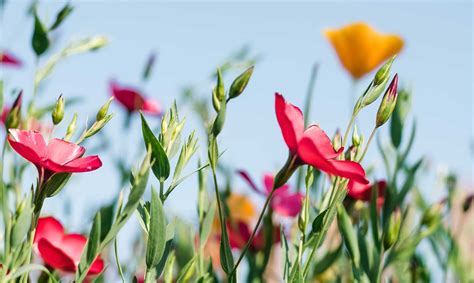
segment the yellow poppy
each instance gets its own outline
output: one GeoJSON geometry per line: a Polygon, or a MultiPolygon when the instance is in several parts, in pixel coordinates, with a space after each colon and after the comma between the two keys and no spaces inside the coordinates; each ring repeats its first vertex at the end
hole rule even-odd
{"type": "Polygon", "coordinates": [[[332,45],[336,52],[344,68],[351,74],[354,79],[358,79],[375,69],[375,68],[388,59],[400,52],[403,47],[404,43],[403,39],[399,36],[394,34],[386,34],[380,33],[367,24],[362,22],[346,25],[339,29],[328,29],[323,32],[332,45]]]}

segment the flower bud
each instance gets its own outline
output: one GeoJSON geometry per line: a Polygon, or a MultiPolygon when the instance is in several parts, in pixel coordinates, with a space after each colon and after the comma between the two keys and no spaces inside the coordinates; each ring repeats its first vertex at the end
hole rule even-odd
{"type": "Polygon", "coordinates": [[[12,107],[8,113],[5,125],[7,129],[12,128],[17,128],[19,125],[21,121],[21,116],[22,96],[23,92],[21,91],[20,91],[12,106],[12,107]]]}
{"type": "Polygon", "coordinates": [[[390,76],[390,70],[393,62],[396,56],[396,55],[390,59],[381,67],[379,69],[376,73],[376,74],[373,81],[375,86],[379,85],[387,80],[390,76]]]}
{"type": "Polygon", "coordinates": [[[113,99],[113,97],[110,97],[108,101],[100,108],[96,116],[96,120],[99,121],[105,118],[106,114],[107,115],[110,104],[113,99]]]}
{"type": "Polygon", "coordinates": [[[64,99],[62,95],[60,95],[53,110],[52,115],[52,120],[54,125],[58,125],[62,120],[64,116],[64,103],[65,105],[64,99]]]}
{"type": "Polygon", "coordinates": [[[352,137],[352,144],[356,147],[358,147],[361,143],[361,137],[359,136],[357,127],[355,124],[352,137]]]}
{"type": "Polygon", "coordinates": [[[339,129],[337,129],[337,130],[334,137],[333,136],[333,141],[332,141],[334,149],[337,151],[341,148],[342,144],[342,137],[339,129]]]}
{"type": "Polygon", "coordinates": [[[396,104],[397,96],[398,73],[397,75],[396,73],[385,93],[381,103],[378,110],[376,118],[376,126],[377,128],[381,126],[387,122],[393,112],[394,109],[396,104]]]}
{"type": "Polygon", "coordinates": [[[442,205],[438,203],[426,209],[423,214],[421,221],[421,224],[430,227],[439,222],[441,211],[442,205]]]}
{"type": "Polygon", "coordinates": [[[384,240],[384,248],[387,249],[391,247],[395,244],[398,239],[401,223],[401,215],[400,210],[397,209],[392,213],[388,228],[385,235],[384,240]]]}
{"type": "Polygon", "coordinates": [[[217,99],[220,101],[224,100],[225,98],[225,92],[224,83],[222,77],[222,75],[220,69],[217,69],[217,85],[215,89],[217,99]]]}
{"type": "Polygon", "coordinates": [[[219,113],[220,107],[220,102],[218,97],[217,96],[216,88],[215,86],[212,90],[212,101],[213,107],[217,113],[218,111],[219,113]]]}
{"type": "Polygon", "coordinates": [[[74,115],[70,123],[67,128],[66,133],[64,140],[69,141],[74,133],[75,133],[76,128],[77,114],[78,113],[74,113],[74,115]]]}
{"type": "Polygon", "coordinates": [[[232,99],[242,94],[246,87],[252,75],[254,67],[252,66],[245,71],[234,80],[230,88],[229,95],[229,99],[232,99]]]}

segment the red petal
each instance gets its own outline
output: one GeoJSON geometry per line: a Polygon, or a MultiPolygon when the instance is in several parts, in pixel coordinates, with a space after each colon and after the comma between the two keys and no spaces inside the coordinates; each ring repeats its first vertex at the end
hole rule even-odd
{"type": "Polygon", "coordinates": [[[315,125],[310,125],[304,132],[303,136],[311,139],[315,146],[322,155],[327,159],[333,159],[340,155],[343,151],[345,149],[341,147],[338,151],[335,151],[330,139],[327,135],[319,126],[315,125]]]}
{"type": "Polygon", "coordinates": [[[79,263],[82,253],[87,241],[87,238],[82,235],[78,234],[69,234],[64,236],[62,239],[61,245],[59,247],[67,256],[71,258],[76,265],[79,263]]]}
{"type": "MultiPolygon", "coordinates": [[[[271,194],[269,193],[273,190],[274,180],[274,175],[270,173],[266,173],[264,176],[263,180],[267,194],[271,194]]],[[[276,192],[281,192],[279,193],[285,192],[289,189],[289,185],[287,184],[285,184],[278,188],[277,187],[278,191],[276,192]]]]}
{"type": "Polygon", "coordinates": [[[143,104],[142,109],[143,112],[146,113],[155,115],[159,116],[162,112],[162,108],[160,103],[159,102],[159,101],[151,99],[146,99],[143,104]]]}
{"type": "Polygon", "coordinates": [[[67,163],[82,156],[85,152],[85,148],[74,143],[55,138],[54,138],[49,141],[47,147],[47,151],[46,158],[58,164],[62,165],[67,163]]]}
{"type": "Polygon", "coordinates": [[[79,158],[74,160],[63,165],[54,162],[50,160],[46,160],[43,164],[46,168],[54,172],[65,172],[70,173],[83,172],[87,172],[95,170],[102,166],[102,162],[98,156],[87,156],[89,157],[79,158]]]}
{"type": "Polygon", "coordinates": [[[277,191],[271,203],[273,210],[281,216],[294,217],[300,212],[302,205],[303,196],[299,193],[293,194],[278,194],[278,191],[277,191]]]}
{"type": "Polygon", "coordinates": [[[304,130],[304,121],[302,112],[299,108],[285,101],[282,95],[276,92],[275,97],[275,110],[278,122],[282,132],[283,137],[289,149],[292,153],[296,153],[299,140],[300,140],[304,130]]]}
{"type": "Polygon", "coordinates": [[[89,270],[88,274],[93,275],[93,274],[97,274],[101,272],[103,272],[102,271],[104,267],[104,263],[103,259],[99,256],[98,256],[91,266],[91,268],[89,270]]]}
{"type": "Polygon", "coordinates": [[[9,133],[8,138],[10,144],[13,149],[24,158],[31,162],[35,164],[39,164],[41,162],[41,158],[45,156],[46,152],[46,145],[42,135],[33,131],[27,131],[15,129],[9,129],[9,133]]]}
{"type": "Polygon", "coordinates": [[[44,239],[40,239],[38,243],[38,249],[41,256],[46,264],[56,269],[60,269],[66,272],[76,272],[76,265],[73,260],[69,257],[60,249],[51,244],[48,240],[44,239]]]}
{"type": "Polygon", "coordinates": [[[51,244],[55,245],[59,245],[64,235],[64,229],[62,225],[58,220],[53,217],[43,217],[39,218],[36,230],[34,240],[35,245],[42,239],[47,239],[51,244]]]}
{"type": "Polygon", "coordinates": [[[263,194],[263,192],[257,187],[255,183],[251,178],[247,171],[243,170],[239,170],[238,169],[237,174],[243,178],[252,189],[256,192],[260,194],[263,194]]]}
{"type": "Polygon", "coordinates": [[[130,112],[142,109],[145,100],[138,90],[130,87],[122,87],[118,85],[115,81],[110,81],[110,87],[112,94],[116,100],[120,103],[130,112]]]}
{"type": "Polygon", "coordinates": [[[0,54],[0,65],[7,65],[16,67],[20,67],[22,64],[20,60],[17,57],[10,53],[4,52],[6,51],[1,51],[0,54]]]}
{"type": "Polygon", "coordinates": [[[338,176],[359,182],[364,184],[368,184],[369,182],[367,178],[366,177],[365,171],[359,163],[351,161],[341,160],[329,160],[334,167],[335,169],[334,173],[328,172],[329,174],[338,176]]]}

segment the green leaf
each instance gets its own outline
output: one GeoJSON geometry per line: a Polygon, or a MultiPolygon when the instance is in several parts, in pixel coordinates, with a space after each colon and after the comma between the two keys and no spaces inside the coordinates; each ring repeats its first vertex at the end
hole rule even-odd
{"type": "Polygon", "coordinates": [[[87,263],[92,264],[92,263],[96,257],[98,250],[100,240],[101,230],[101,218],[100,211],[96,213],[90,233],[87,245],[87,263]]]}
{"type": "Polygon", "coordinates": [[[219,111],[213,123],[212,130],[212,134],[216,137],[219,135],[223,128],[225,122],[226,114],[226,105],[225,96],[223,101],[222,99],[220,102],[220,106],[219,111]]]}
{"type": "Polygon", "coordinates": [[[344,207],[339,205],[337,212],[338,226],[345,245],[348,250],[352,260],[353,264],[357,267],[359,267],[360,259],[360,255],[358,246],[357,237],[354,229],[353,228],[352,222],[344,207]]]}
{"type": "Polygon", "coordinates": [[[190,282],[191,279],[194,274],[196,262],[196,257],[193,257],[183,268],[179,273],[178,276],[177,283],[181,283],[190,282]]]}
{"type": "Polygon", "coordinates": [[[166,283],[171,283],[173,279],[173,269],[176,257],[174,251],[172,251],[166,262],[164,270],[163,281],[166,283]]]}
{"type": "Polygon", "coordinates": [[[47,197],[52,197],[58,194],[64,187],[70,178],[72,174],[70,173],[59,173],[55,174],[47,180],[47,181],[44,188],[47,197]]]}
{"type": "Polygon", "coordinates": [[[151,156],[152,170],[154,174],[160,182],[164,182],[168,178],[170,174],[170,166],[168,158],[162,146],[154,135],[147,123],[143,115],[141,114],[142,127],[142,131],[144,140],[147,150],[151,150],[151,156]]]}
{"type": "Polygon", "coordinates": [[[47,31],[43,24],[42,23],[39,18],[36,11],[34,13],[34,30],[32,38],[32,46],[34,51],[38,57],[40,56],[49,48],[50,42],[47,31]]]}
{"type": "Polygon", "coordinates": [[[323,211],[322,211],[315,219],[312,224],[312,233],[315,233],[313,234],[324,232],[322,231],[323,227],[323,222],[324,218],[326,215],[328,211],[328,209],[327,209],[323,211]]]}
{"type": "Polygon", "coordinates": [[[22,209],[18,216],[12,229],[11,236],[11,247],[13,249],[23,242],[30,228],[32,219],[33,209],[31,202],[32,195],[30,194],[28,198],[21,203],[22,209]]]}
{"type": "Polygon", "coordinates": [[[201,246],[205,245],[210,234],[210,233],[214,219],[215,212],[216,208],[216,204],[214,201],[211,206],[206,213],[204,217],[200,232],[200,244],[201,246]]]}
{"type": "Polygon", "coordinates": [[[165,248],[166,226],[166,220],[164,210],[160,198],[154,189],[152,191],[152,195],[150,211],[150,221],[148,237],[147,245],[146,250],[146,264],[148,269],[155,267],[159,262],[163,254],[165,248]]]}
{"type": "Polygon", "coordinates": [[[320,259],[315,262],[319,263],[315,265],[313,273],[316,275],[321,274],[333,265],[340,256],[341,254],[342,248],[342,244],[341,244],[336,248],[334,249],[329,251],[320,259]]]}
{"type": "Polygon", "coordinates": [[[52,26],[51,26],[49,30],[51,31],[55,29],[60,26],[60,25],[73,10],[73,7],[68,3],[60,10],[56,17],[56,19],[52,26]]]}
{"type": "Polygon", "coordinates": [[[230,243],[226,227],[225,226],[226,220],[225,222],[225,218],[222,224],[221,222],[221,230],[222,232],[220,246],[220,260],[221,266],[226,274],[230,274],[232,272],[234,265],[234,261],[231,250],[230,243]]]}
{"type": "Polygon", "coordinates": [[[19,277],[32,271],[42,271],[47,273],[53,281],[51,282],[57,282],[51,274],[49,270],[45,267],[43,265],[37,264],[28,264],[22,266],[17,269],[12,273],[8,274],[5,278],[5,282],[12,282],[19,277]]]}

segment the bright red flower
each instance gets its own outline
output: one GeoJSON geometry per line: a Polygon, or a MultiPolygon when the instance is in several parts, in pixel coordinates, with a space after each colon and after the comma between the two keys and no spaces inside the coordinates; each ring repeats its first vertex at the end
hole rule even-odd
{"type": "Polygon", "coordinates": [[[351,180],[348,184],[348,196],[353,199],[369,202],[371,201],[372,191],[372,186],[377,186],[378,191],[377,204],[379,206],[383,205],[384,201],[384,196],[387,185],[385,181],[379,181],[374,184],[364,184],[356,182],[351,180]]]}
{"type": "MultiPolygon", "coordinates": [[[[39,219],[34,238],[34,245],[37,252],[42,258],[46,264],[55,269],[73,273],[76,272],[83,251],[87,241],[87,238],[82,235],[73,233],[69,234],[65,234],[63,227],[59,221],[52,217],[44,217],[39,219]]],[[[88,273],[90,275],[101,273],[104,267],[104,263],[101,257],[99,255],[93,263],[88,273]]]]}
{"type": "Polygon", "coordinates": [[[342,147],[336,151],[326,133],[318,125],[312,125],[305,129],[304,126],[304,120],[302,111],[297,107],[285,101],[281,94],[275,93],[275,108],[277,119],[285,141],[289,149],[291,158],[295,158],[296,165],[308,164],[328,174],[345,178],[366,184],[368,183],[364,170],[359,163],[353,161],[339,160],[335,159],[344,151],[342,147]]]}
{"type": "Polygon", "coordinates": [[[93,171],[101,167],[102,163],[98,156],[92,156],[82,157],[85,152],[85,148],[76,144],[56,138],[51,139],[47,146],[42,134],[33,131],[13,129],[9,129],[8,141],[13,149],[24,158],[35,165],[40,173],[44,170],[45,176],[49,176],[55,173],[65,172],[69,173],[93,171]]]}
{"type": "MultiPolygon", "coordinates": [[[[251,231],[249,227],[246,223],[240,221],[235,224],[228,223],[227,226],[229,238],[229,242],[232,249],[243,249],[249,240],[251,235],[251,231]]],[[[260,229],[256,234],[250,246],[250,250],[255,252],[263,250],[265,246],[265,238],[263,229],[260,229]]],[[[273,236],[274,240],[274,244],[280,243],[280,232],[278,228],[274,227],[274,234],[273,236]]]]}
{"type": "Polygon", "coordinates": [[[2,51],[0,51],[0,65],[10,66],[15,67],[21,67],[22,63],[21,62],[17,57],[12,54],[8,52],[2,51]]]}
{"type": "MultiPolygon", "coordinates": [[[[270,204],[273,210],[280,215],[284,216],[295,217],[300,212],[304,196],[300,193],[292,193],[288,184],[285,184],[277,189],[274,193],[270,204]]],[[[263,196],[266,197],[270,194],[273,188],[274,180],[274,176],[269,173],[265,174],[263,178],[264,189],[258,188],[251,178],[249,174],[245,171],[239,169],[238,173],[249,185],[254,191],[263,196]]]]}
{"type": "Polygon", "coordinates": [[[126,108],[129,113],[137,111],[141,111],[148,114],[160,116],[162,112],[162,108],[158,100],[144,97],[140,92],[140,91],[134,88],[121,86],[115,81],[110,81],[110,88],[112,96],[121,104],[126,108]]]}

